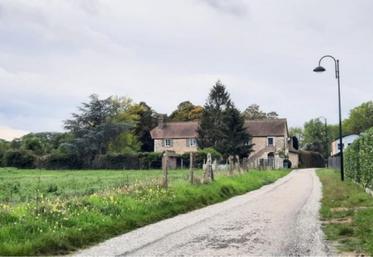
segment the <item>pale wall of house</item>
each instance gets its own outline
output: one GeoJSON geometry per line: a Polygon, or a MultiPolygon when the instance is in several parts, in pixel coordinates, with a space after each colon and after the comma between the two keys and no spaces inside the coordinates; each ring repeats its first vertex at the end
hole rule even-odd
{"type": "Polygon", "coordinates": [[[299,155],[300,154],[296,153],[289,152],[289,160],[290,160],[292,164],[292,168],[298,168],[299,162],[299,155]]]}
{"type": "Polygon", "coordinates": [[[170,147],[166,147],[162,146],[162,141],[161,139],[157,139],[155,140],[154,141],[154,152],[173,151],[178,154],[182,154],[188,152],[196,152],[197,150],[197,146],[187,146],[187,139],[173,139],[173,145],[170,147]]]}
{"type": "MultiPolygon", "coordinates": [[[[251,142],[255,145],[252,147],[253,152],[249,155],[253,156],[254,155],[263,149],[267,148],[267,137],[253,137],[251,142]]],[[[274,139],[274,152],[277,153],[284,150],[286,155],[288,152],[288,145],[284,137],[273,137],[274,139]]],[[[268,149],[268,151],[265,151],[261,156],[257,156],[257,158],[267,158],[267,154],[270,152],[273,152],[273,149],[268,149]]]]}

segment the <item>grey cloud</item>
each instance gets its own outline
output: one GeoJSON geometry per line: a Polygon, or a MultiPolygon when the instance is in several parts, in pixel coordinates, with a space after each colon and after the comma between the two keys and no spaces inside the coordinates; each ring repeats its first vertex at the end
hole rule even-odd
{"type": "Polygon", "coordinates": [[[327,2],[320,0],[309,2],[290,0],[215,1],[209,0],[179,1],[169,0],[151,1],[147,0],[127,1],[27,1],[1,0],[2,15],[0,19],[0,108],[0,126],[33,131],[62,129],[62,120],[67,119],[79,103],[87,100],[88,94],[97,93],[103,97],[113,95],[130,96],[136,101],[145,101],[159,112],[169,113],[182,101],[188,99],[197,104],[203,104],[213,83],[219,78],[226,84],[236,104],[241,110],[253,103],[260,104],[266,111],[275,110],[288,119],[290,125],[300,125],[310,118],[322,115],[332,122],[337,121],[336,83],[331,70],[332,64],[325,64],[329,72],[322,74],[313,74],[312,69],[322,54],[334,54],[341,59],[342,92],[343,96],[343,116],[348,115],[348,110],[364,101],[371,100],[373,93],[373,78],[369,75],[373,67],[369,60],[373,58],[373,32],[366,27],[373,22],[373,18],[368,11],[373,4],[366,1],[331,0],[327,2]],[[250,9],[250,19],[242,18],[247,16],[250,9]]]}
{"type": "Polygon", "coordinates": [[[201,0],[211,7],[221,12],[230,14],[236,16],[243,17],[241,16],[246,16],[248,13],[248,8],[244,1],[240,0],[229,0],[231,1],[223,0],[201,0]]]}

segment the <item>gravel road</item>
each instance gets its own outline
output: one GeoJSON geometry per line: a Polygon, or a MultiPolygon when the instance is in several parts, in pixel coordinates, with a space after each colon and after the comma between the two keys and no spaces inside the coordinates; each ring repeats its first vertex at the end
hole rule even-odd
{"type": "Polygon", "coordinates": [[[324,242],[318,215],[320,205],[319,201],[321,197],[321,184],[313,169],[303,169],[294,171],[272,184],[246,194],[232,198],[224,202],[213,205],[153,224],[112,239],[91,248],[77,252],[74,256],[152,256],[156,255],[173,256],[192,256],[201,255],[205,256],[246,255],[278,255],[295,256],[314,255],[323,256],[331,254],[328,247],[324,242]]]}

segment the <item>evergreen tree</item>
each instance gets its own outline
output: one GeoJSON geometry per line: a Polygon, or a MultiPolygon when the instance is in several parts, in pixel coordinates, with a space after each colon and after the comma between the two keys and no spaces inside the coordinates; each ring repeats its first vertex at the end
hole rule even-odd
{"type": "Polygon", "coordinates": [[[237,155],[244,156],[248,154],[251,148],[252,147],[248,144],[250,137],[247,132],[244,125],[244,120],[239,111],[235,108],[225,87],[219,80],[211,90],[203,111],[198,130],[198,144],[201,148],[212,147],[226,156],[231,155],[237,155]]]}
{"type": "Polygon", "coordinates": [[[244,120],[239,110],[237,110],[233,105],[225,111],[223,117],[223,121],[224,125],[222,127],[222,132],[223,136],[221,141],[218,144],[216,148],[218,151],[226,155],[234,155],[232,156],[238,155],[241,157],[246,157],[251,151],[252,146],[253,145],[249,144],[250,140],[250,136],[246,129],[244,120]]]}

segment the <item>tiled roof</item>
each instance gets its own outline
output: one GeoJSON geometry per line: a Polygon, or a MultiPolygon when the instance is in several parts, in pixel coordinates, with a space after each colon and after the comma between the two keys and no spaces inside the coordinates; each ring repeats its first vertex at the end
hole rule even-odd
{"type": "MultiPolygon", "coordinates": [[[[197,131],[198,125],[198,121],[190,121],[188,122],[172,122],[164,123],[163,129],[158,126],[151,131],[151,135],[153,139],[158,139],[171,138],[175,139],[188,138],[196,138],[198,135],[197,131]]],[[[283,136],[287,128],[287,123],[286,119],[272,119],[270,120],[249,120],[245,122],[245,125],[249,134],[253,137],[278,136],[283,136]]]]}
{"type": "Polygon", "coordinates": [[[270,119],[268,120],[249,120],[245,122],[245,125],[249,134],[254,137],[276,136],[283,136],[287,128],[287,120],[285,119],[270,119]]]}
{"type": "Polygon", "coordinates": [[[158,126],[151,131],[151,135],[153,139],[174,138],[172,139],[187,138],[195,138],[198,136],[197,131],[198,126],[198,122],[194,121],[189,121],[191,122],[172,122],[164,123],[163,129],[158,126]]]}

